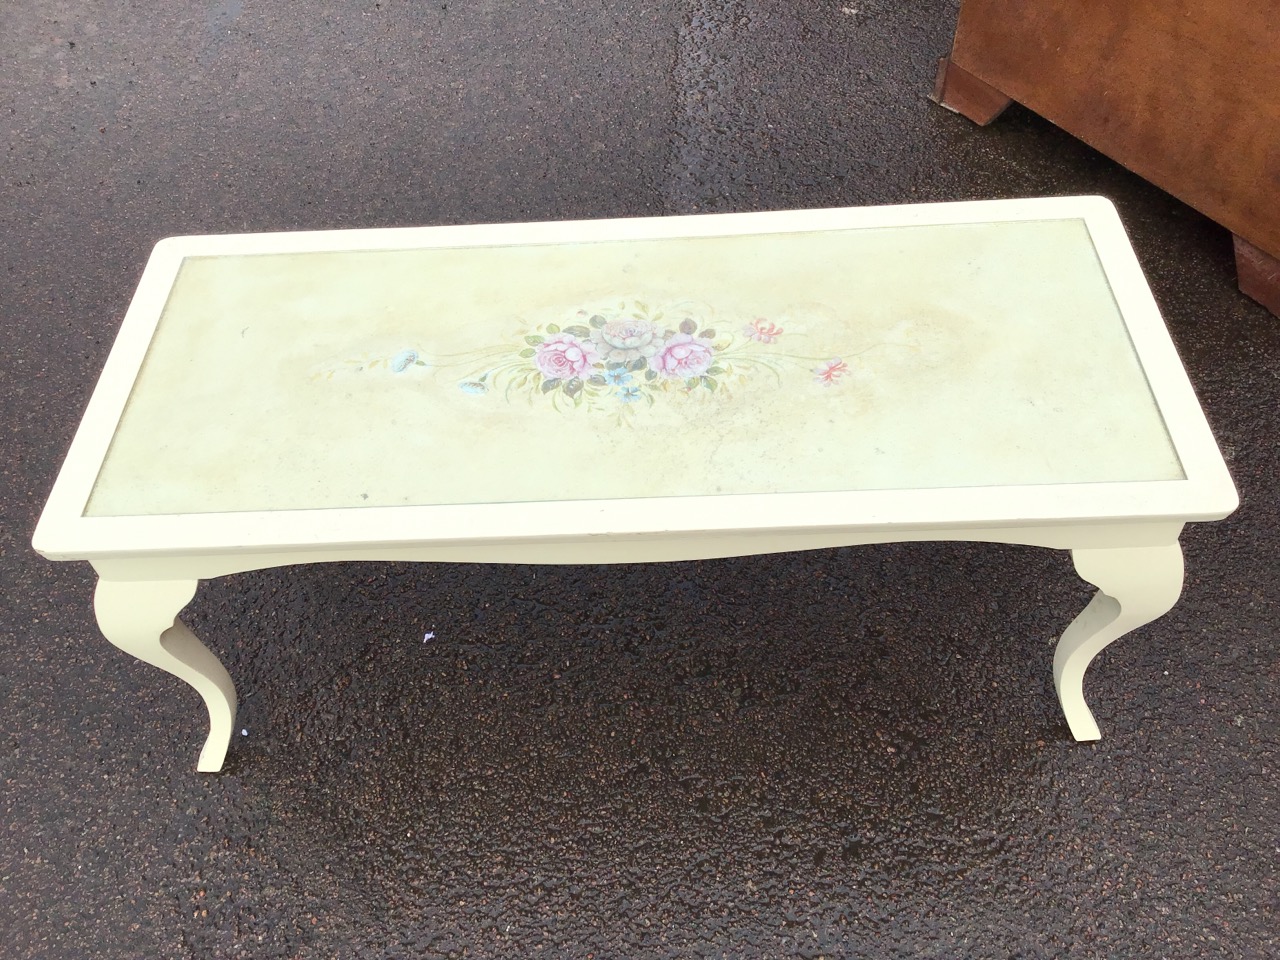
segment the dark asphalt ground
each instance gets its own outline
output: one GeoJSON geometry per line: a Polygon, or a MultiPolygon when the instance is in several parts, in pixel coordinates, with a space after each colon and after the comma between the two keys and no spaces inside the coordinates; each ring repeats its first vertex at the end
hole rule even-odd
{"type": "Polygon", "coordinates": [[[88,0],[0,6],[1,429],[0,634],[0,957],[627,957],[1268,957],[1277,955],[1277,682],[1280,321],[1237,293],[1226,232],[1020,108],[982,130],[928,102],[936,59],[949,48],[956,2],[731,0],[334,2],[161,4],[88,0]],[[1051,690],[1052,643],[1090,594],[1063,553],[999,545],[900,545],[672,565],[598,567],[320,566],[231,577],[204,585],[186,619],[228,665],[243,695],[238,736],[223,776],[192,773],[205,722],[193,691],[110,647],[95,630],[88,565],[48,563],[31,552],[28,538],[152,244],[168,234],[737,211],[1098,192],[1116,200],[1243,495],[1234,517],[1186,532],[1187,589],[1172,613],[1105,652],[1087,680],[1105,739],[1087,746],[1071,741],[1051,690]]]}

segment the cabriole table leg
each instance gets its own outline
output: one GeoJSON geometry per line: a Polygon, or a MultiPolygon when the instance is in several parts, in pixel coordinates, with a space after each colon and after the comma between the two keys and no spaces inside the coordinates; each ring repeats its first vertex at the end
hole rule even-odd
{"type": "Polygon", "coordinates": [[[1183,559],[1179,543],[1154,547],[1094,549],[1076,549],[1071,552],[1077,571],[1082,578],[1098,587],[1099,591],[1085,609],[1069,626],[1058,643],[1054,661],[1054,679],[1060,702],[1072,735],[1079,741],[1099,740],[1101,733],[1083,695],[1083,677],[1090,663],[1099,652],[1116,639],[1166,613],[1178,599],[1183,585],[1183,559]]]}
{"type": "Polygon", "coordinates": [[[172,674],[195,688],[203,698],[210,717],[210,732],[198,758],[197,771],[216,772],[221,769],[231,738],[236,709],[236,696],[233,681],[221,663],[176,617],[194,595],[198,581],[113,581],[100,579],[95,592],[94,607],[100,630],[112,644],[139,659],[172,674]]]}

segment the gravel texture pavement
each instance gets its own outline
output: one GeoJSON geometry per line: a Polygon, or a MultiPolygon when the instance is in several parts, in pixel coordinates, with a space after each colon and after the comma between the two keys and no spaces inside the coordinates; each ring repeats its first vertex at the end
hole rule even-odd
{"type": "Polygon", "coordinates": [[[929,102],[935,62],[948,49],[958,4],[947,0],[634,0],[469,0],[170,4],[52,1],[0,9],[0,226],[0,511],[0,956],[18,958],[778,957],[1259,958],[1277,955],[1277,742],[1280,321],[1236,292],[1228,234],[1020,107],[983,130],[929,102]],[[243,702],[227,771],[215,777],[191,772],[205,726],[193,691],[110,647],[94,627],[88,565],[48,563],[30,550],[29,535],[153,243],[172,234],[673,214],[1080,193],[1101,193],[1116,201],[1243,496],[1235,516],[1186,531],[1187,588],[1173,612],[1106,651],[1087,678],[1103,741],[1073,743],[1052,693],[1052,643],[1090,594],[1061,552],[985,544],[897,545],[654,566],[563,567],[343,564],[248,574],[205,583],[185,617],[235,675],[243,702]]]}

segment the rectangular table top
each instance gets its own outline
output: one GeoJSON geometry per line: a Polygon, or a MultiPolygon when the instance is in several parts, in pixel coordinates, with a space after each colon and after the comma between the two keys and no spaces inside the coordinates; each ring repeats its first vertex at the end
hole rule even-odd
{"type": "MultiPolygon", "coordinates": [[[[563,503],[608,502],[608,522],[591,530],[697,529],[700,503],[725,528],[733,510],[769,501],[781,511],[770,520],[747,510],[742,524],[887,522],[1222,516],[1235,505],[1233,488],[1112,206],[1096,197],[560,223],[181,238],[162,241],[152,257],[36,536],[47,553],[86,556],[122,542],[214,546],[221,516],[272,518],[265,542],[300,542],[289,527],[361,512],[378,540],[396,539],[407,509],[435,535],[467,517],[498,519],[549,507],[540,529],[572,531],[563,503]]],[[[245,521],[235,543],[250,545],[255,524],[245,521]]]]}

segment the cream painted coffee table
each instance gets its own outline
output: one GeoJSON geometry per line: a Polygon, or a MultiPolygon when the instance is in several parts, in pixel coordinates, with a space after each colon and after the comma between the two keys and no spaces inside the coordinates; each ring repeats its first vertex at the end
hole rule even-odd
{"type": "Polygon", "coordinates": [[[191,684],[203,697],[212,723],[197,769],[220,770],[232,735],[236,692],[225,668],[176,617],[204,578],[289,564],[337,560],[582,563],[691,560],[890,541],[971,540],[1071,549],[1077,571],[1100,590],[1059,640],[1053,671],[1065,717],[1077,740],[1100,737],[1081,690],[1086,666],[1106,644],[1168,611],[1182,589],[1181,526],[1225,516],[1237,506],[1236,492],[1111,204],[1095,197],[756,214],[168,239],[156,246],[34,536],[35,548],[50,559],[90,561],[99,575],[94,609],[111,643],[191,684]]]}

